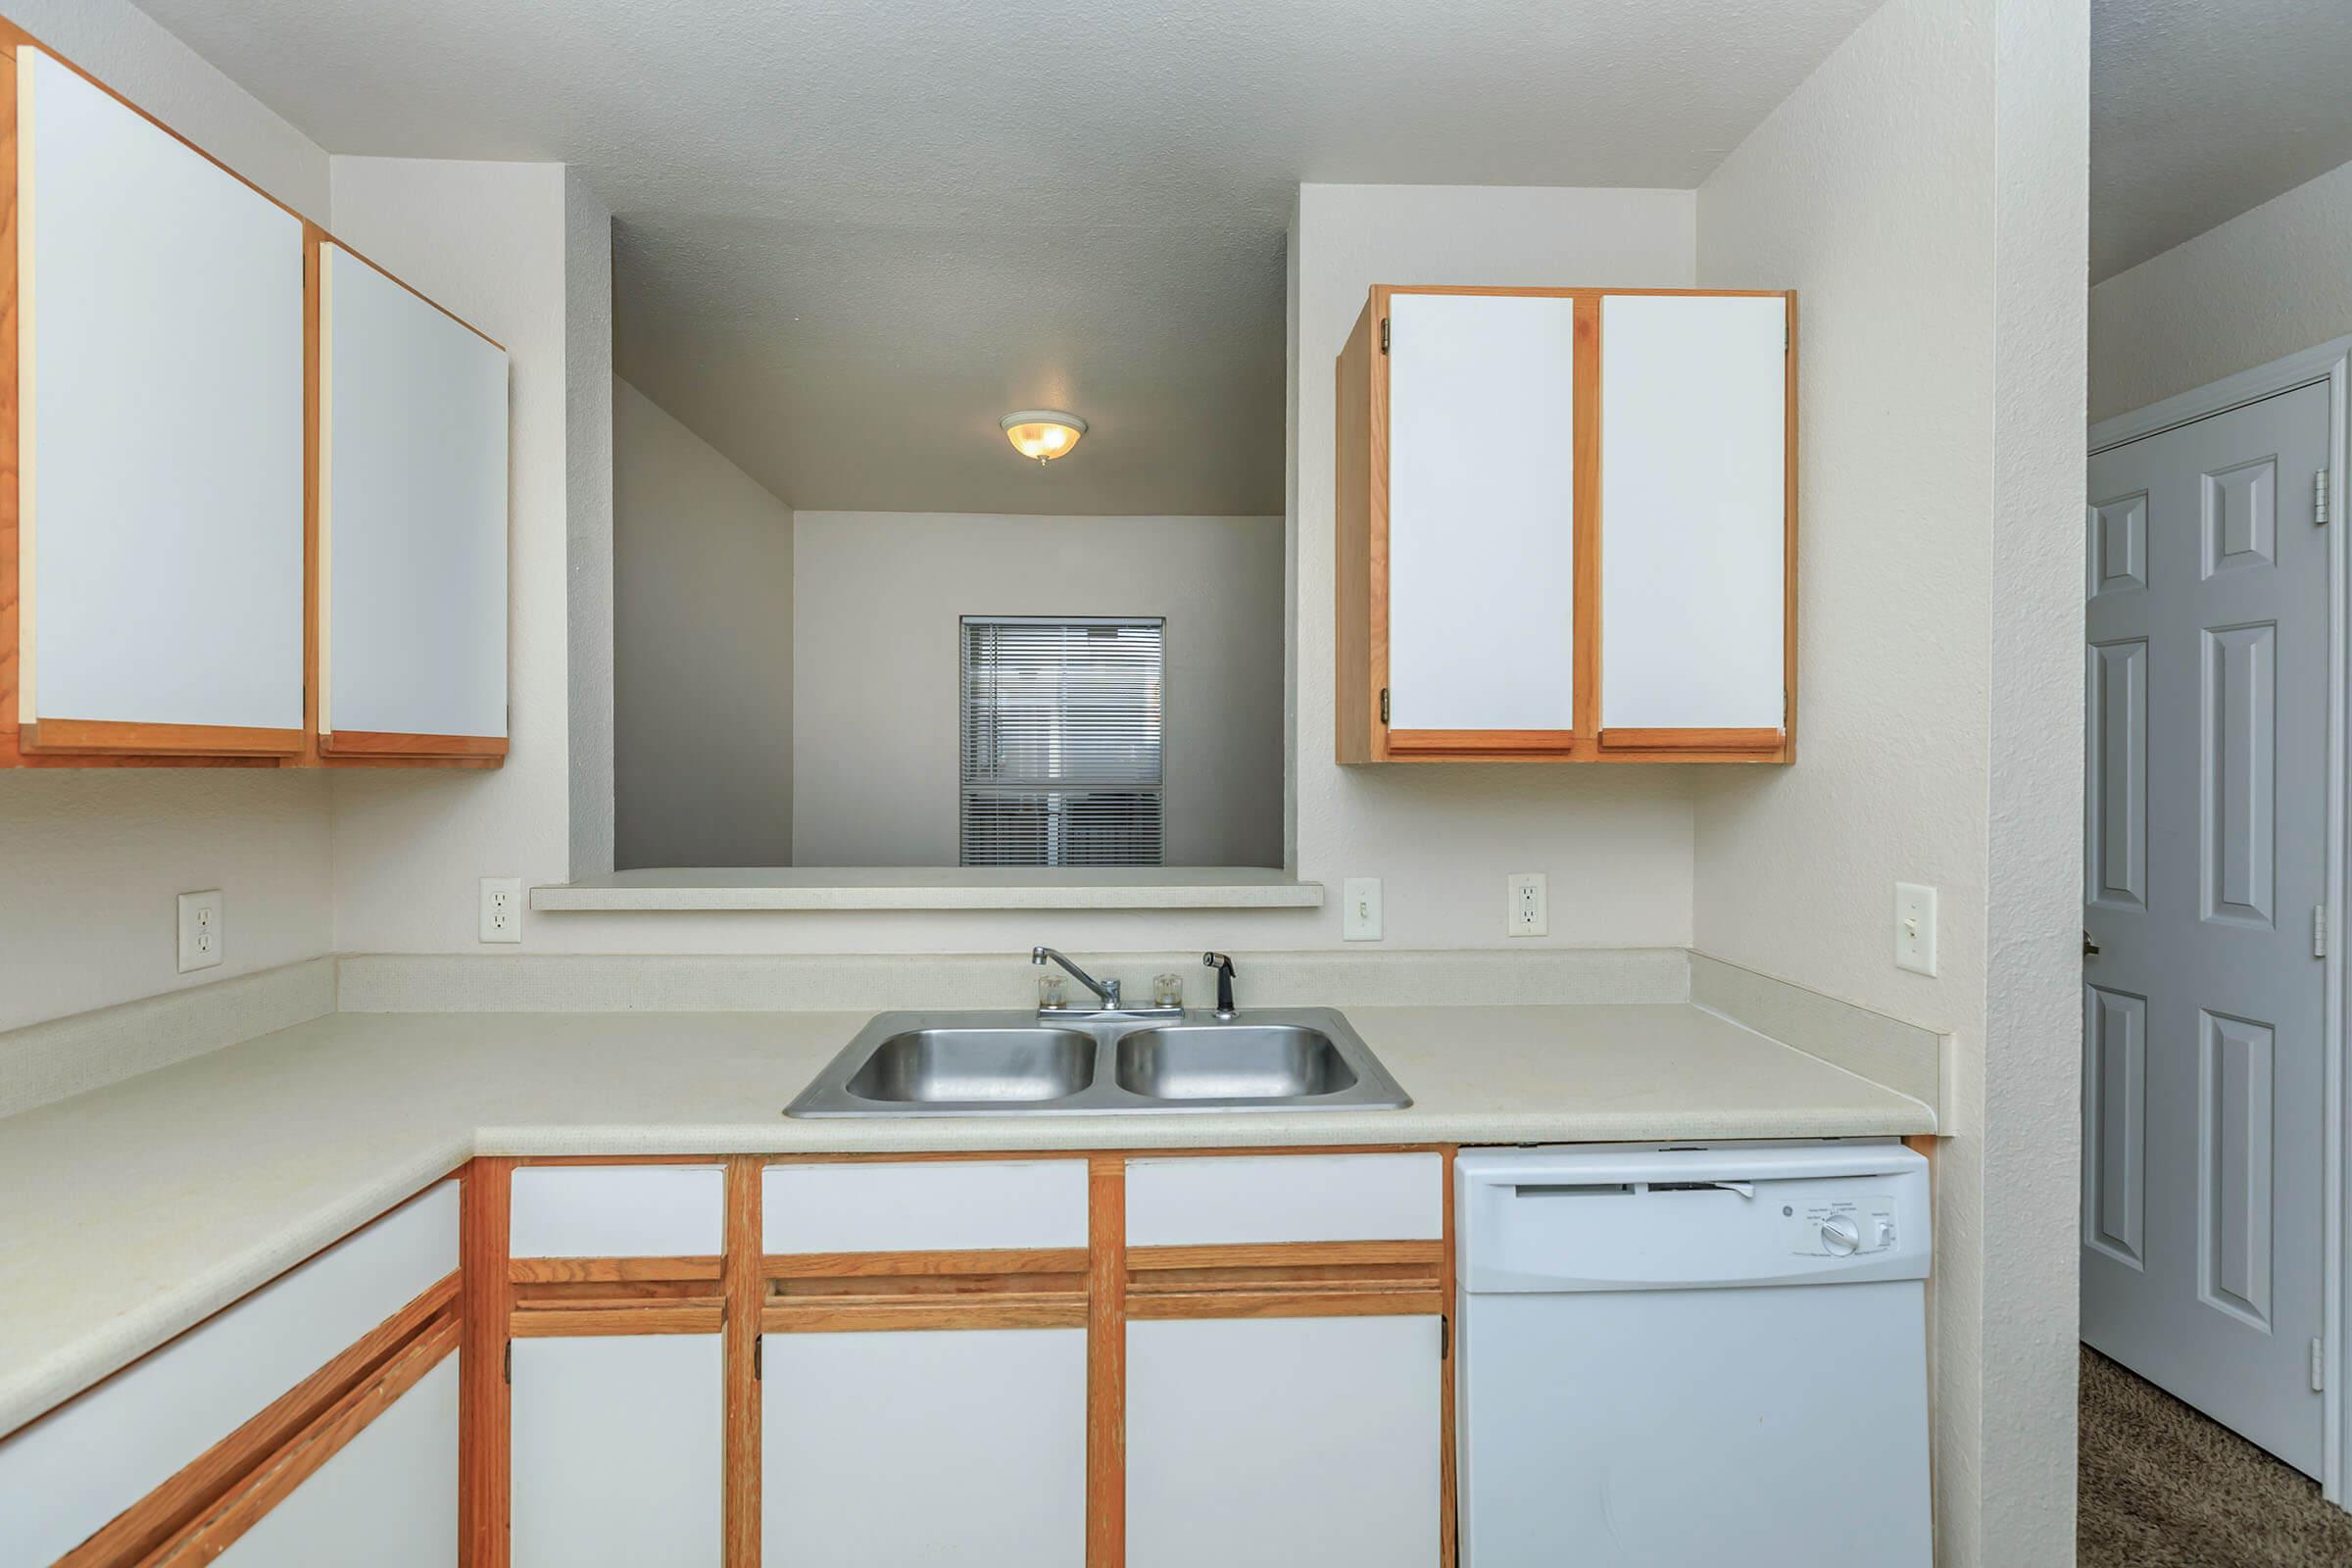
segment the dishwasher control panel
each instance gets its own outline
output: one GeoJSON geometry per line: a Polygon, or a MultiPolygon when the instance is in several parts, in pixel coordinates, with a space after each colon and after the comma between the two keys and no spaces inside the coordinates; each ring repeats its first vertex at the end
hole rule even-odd
{"type": "Polygon", "coordinates": [[[1901,1239],[1896,1200],[1892,1193],[1851,1193],[1784,1202],[1780,1206],[1791,1252],[1812,1258],[1863,1256],[1894,1250],[1901,1239]]]}
{"type": "Polygon", "coordinates": [[[1700,1146],[1584,1146],[1461,1152],[1456,1160],[1457,1279],[1465,1292],[1638,1291],[1695,1286],[1767,1286],[1925,1278],[1933,1260],[1927,1161],[1893,1141],[1824,1141],[1700,1146]]]}

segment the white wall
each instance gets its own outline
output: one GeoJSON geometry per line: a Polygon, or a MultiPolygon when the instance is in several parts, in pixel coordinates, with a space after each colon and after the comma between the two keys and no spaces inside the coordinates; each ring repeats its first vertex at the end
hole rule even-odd
{"type": "MultiPolygon", "coordinates": [[[[335,157],[331,171],[336,229],[343,238],[505,345],[511,355],[510,758],[500,770],[344,770],[334,781],[335,946],[344,951],[471,951],[477,934],[477,877],[517,874],[529,882],[565,880],[573,852],[572,705],[568,685],[574,538],[582,540],[587,569],[610,577],[610,337],[594,327],[610,297],[609,248],[591,242],[610,218],[564,166],[335,157]],[[571,467],[577,443],[596,447],[583,466],[609,471],[575,492],[571,467]],[[567,374],[589,378],[602,394],[567,385],[567,374]]],[[[586,681],[590,706],[610,703],[610,657],[586,681]]],[[[609,836],[610,801],[601,808],[609,836]]]]}
{"type": "Polygon", "coordinates": [[[793,863],[794,529],[791,510],[627,382],[613,379],[614,790],[615,858],[618,867],[760,865],[793,863]]]}
{"type": "Polygon", "coordinates": [[[1161,615],[1166,616],[1165,862],[1170,865],[1278,865],[1282,863],[1284,520],[1278,517],[1101,517],[800,512],[796,521],[793,632],[803,672],[794,727],[795,863],[803,866],[957,864],[959,617],[964,613],[1161,615]]]}
{"type": "MultiPolygon", "coordinates": [[[[24,769],[0,774],[0,1030],[318,955],[332,948],[327,781],[318,773],[249,769],[24,769]],[[223,964],[183,977],[176,970],[175,895],[217,886],[225,894],[223,964]]],[[[124,0],[7,0],[0,12],[63,56],[98,75],[277,197],[317,220],[328,215],[327,155],[124,0]]]]}
{"type": "Polygon", "coordinates": [[[2073,948],[2079,894],[2080,553],[2087,50],[2084,10],[2027,0],[1890,0],[1728,158],[1698,192],[1698,274],[1706,285],[1795,286],[1801,303],[1799,761],[1786,772],[1710,774],[1696,800],[1695,930],[1698,949],[1956,1035],[1955,1135],[1939,1146],[1936,1443],[1940,1563],[2023,1565],[2072,1561],[2078,1012],[2073,948]],[[1891,966],[1892,884],[1900,878],[1940,888],[1940,974],[1932,980],[1891,966]]]}
{"type": "Polygon", "coordinates": [[[2128,412],[2352,332],[2352,164],[2346,164],[2096,285],[2090,293],[2090,416],[2095,420],[2128,412]]]}

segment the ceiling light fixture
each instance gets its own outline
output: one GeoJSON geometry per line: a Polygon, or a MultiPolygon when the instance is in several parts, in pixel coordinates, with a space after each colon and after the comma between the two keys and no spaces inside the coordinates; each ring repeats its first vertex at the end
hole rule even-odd
{"type": "Polygon", "coordinates": [[[1088,430],[1087,421],[1075,415],[1055,410],[1024,410],[1004,416],[1001,425],[1013,447],[1025,457],[1035,459],[1041,466],[1069,453],[1088,430]]]}

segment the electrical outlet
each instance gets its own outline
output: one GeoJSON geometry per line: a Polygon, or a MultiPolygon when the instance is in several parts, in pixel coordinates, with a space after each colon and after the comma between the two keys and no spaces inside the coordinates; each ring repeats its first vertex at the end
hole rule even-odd
{"type": "Polygon", "coordinates": [[[223,901],[220,889],[179,895],[177,901],[177,966],[180,973],[216,966],[221,962],[223,940],[223,901]]]}
{"type": "Polygon", "coordinates": [[[1547,906],[1547,878],[1544,872],[1511,874],[1507,879],[1506,935],[1513,938],[1544,936],[1548,934],[1547,906]]]}
{"type": "Polygon", "coordinates": [[[520,879],[514,877],[483,877],[479,885],[479,941],[485,943],[520,943],[521,902],[520,879]]]}
{"type": "Polygon", "coordinates": [[[1383,929],[1382,882],[1377,878],[1348,878],[1344,884],[1343,937],[1348,941],[1376,941],[1382,939],[1383,929]]]}
{"type": "Polygon", "coordinates": [[[1898,882],[1895,888],[1894,962],[1898,968],[1932,977],[1937,974],[1937,890],[1931,886],[1898,882]]]}

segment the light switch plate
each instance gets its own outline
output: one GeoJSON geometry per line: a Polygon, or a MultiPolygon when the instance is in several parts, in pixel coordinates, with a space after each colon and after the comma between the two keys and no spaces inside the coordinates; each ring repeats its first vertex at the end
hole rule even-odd
{"type": "Polygon", "coordinates": [[[1507,881],[1506,935],[1513,938],[1544,936],[1548,933],[1547,901],[1547,878],[1544,872],[1510,874],[1507,881]]]}
{"type": "Polygon", "coordinates": [[[1382,939],[1383,929],[1382,882],[1377,878],[1348,878],[1344,882],[1343,936],[1346,941],[1376,941],[1382,939]]]}
{"type": "Polygon", "coordinates": [[[1928,885],[1897,883],[1895,889],[1894,960],[1898,968],[1932,977],[1937,974],[1937,889],[1928,885]]]}
{"type": "Polygon", "coordinates": [[[486,943],[519,943],[521,917],[520,879],[515,877],[484,877],[479,880],[479,941],[486,943]]]}
{"type": "Polygon", "coordinates": [[[221,962],[223,940],[223,900],[220,889],[178,895],[177,903],[177,968],[182,973],[217,966],[221,962]]]}

